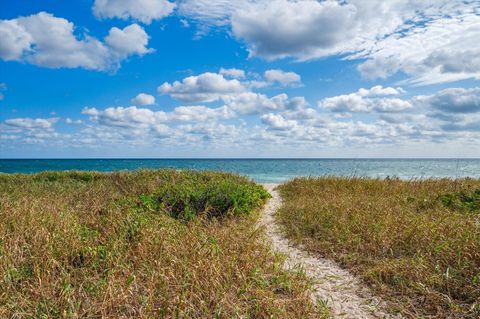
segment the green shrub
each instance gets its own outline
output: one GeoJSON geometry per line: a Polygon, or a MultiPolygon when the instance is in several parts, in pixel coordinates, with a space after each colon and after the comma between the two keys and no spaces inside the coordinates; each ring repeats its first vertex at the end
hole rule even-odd
{"type": "Polygon", "coordinates": [[[452,210],[456,210],[473,213],[480,213],[480,188],[470,192],[465,192],[449,193],[438,196],[444,206],[452,210]]]}
{"type": "Polygon", "coordinates": [[[210,218],[220,218],[228,216],[237,216],[250,213],[254,209],[259,208],[270,195],[267,191],[260,186],[241,178],[233,179],[222,174],[212,175],[208,178],[201,177],[194,173],[190,173],[192,178],[186,179],[172,183],[167,183],[160,185],[154,193],[140,195],[140,203],[146,210],[159,210],[164,211],[174,218],[185,220],[191,220],[194,216],[201,215],[210,218]]]}

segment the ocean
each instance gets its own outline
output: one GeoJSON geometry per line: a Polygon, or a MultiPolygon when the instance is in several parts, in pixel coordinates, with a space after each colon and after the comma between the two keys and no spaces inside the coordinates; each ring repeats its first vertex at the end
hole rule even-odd
{"type": "Polygon", "coordinates": [[[0,159],[0,173],[31,173],[55,170],[92,170],[105,172],[123,170],[136,170],[144,168],[170,168],[181,169],[214,170],[237,173],[247,176],[260,183],[276,183],[285,181],[298,176],[357,176],[378,178],[395,177],[406,179],[440,178],[445,177],[453,178],[468,177],[480,178],[480,159],[0,159]]]}

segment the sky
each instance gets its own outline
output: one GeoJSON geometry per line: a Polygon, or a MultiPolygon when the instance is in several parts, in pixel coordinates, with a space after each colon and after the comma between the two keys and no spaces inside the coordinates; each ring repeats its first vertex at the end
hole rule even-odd
{"type": "Polygon", "coordinates": [[[94,158],[109,157],[132,158],[215,158],[392,157],[471,157],[480,158],[480,0],[324,0],[70,0],[2,0],[0,4],[0,158],[94,158]]]}

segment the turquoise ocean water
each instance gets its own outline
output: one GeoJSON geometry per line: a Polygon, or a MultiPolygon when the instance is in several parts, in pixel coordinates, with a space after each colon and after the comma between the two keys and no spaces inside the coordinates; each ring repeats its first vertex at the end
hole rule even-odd
{"type": "Polygon", "coordinates": [[[480,178],[480,159],[0,159],[0,172],[7,173],[32,173],[51,170],[89,170],[102,171],[135,170],[145,168],[165,168],[211,170],[217,170],[237,173],[248,176],[258,182],[264,183],[269,182],[273,183],[280,182],[299,176],[323,176],[327,175],[344,176],[360,176],[384,178],[388,176],[406,179],[451,177],[449,178],[468,177],[480,178]]]}

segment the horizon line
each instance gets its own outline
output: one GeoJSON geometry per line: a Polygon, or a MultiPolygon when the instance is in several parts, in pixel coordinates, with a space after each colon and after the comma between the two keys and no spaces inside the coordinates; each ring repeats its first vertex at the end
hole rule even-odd
{"type": "Polygon", "coordinates": [[[480,160],[480,157],[41,157],[37,158],[31,157],[11,157],[6,158],[0,158],[0,160],[480,160]]]}

